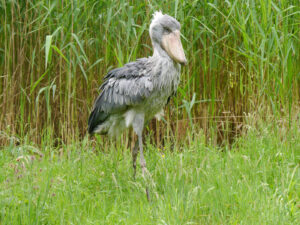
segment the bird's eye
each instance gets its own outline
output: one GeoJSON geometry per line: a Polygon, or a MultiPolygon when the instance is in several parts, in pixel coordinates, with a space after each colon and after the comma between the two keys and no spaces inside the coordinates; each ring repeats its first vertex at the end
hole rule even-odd
{"type": "Polygon", "coordinates": [[[168,33],[171,33],[172,32],[170,28],[169,27],[165,27],[165,31],[168,33]]]}

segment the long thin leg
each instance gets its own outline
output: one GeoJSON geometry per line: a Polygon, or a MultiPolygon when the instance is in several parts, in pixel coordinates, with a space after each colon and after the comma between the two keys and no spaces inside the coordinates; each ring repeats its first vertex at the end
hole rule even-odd
{"type": "MultiPolygon", "coordinates": [[[[133,128],[138,137],[138,142],[140,153],[140,162],[142,169],[142,174],[145,179],[145,172],[147,172],[146,166],[146,162],[144,158],[143,151],[142,133],[144,125],[144,114],[139,114],[135,116],[133,123],[133,128]]],[[[146,185],[146,193],[148,201],[150,201],[149,190],[148,192],[148,188],[146,185]]]]}
{"type": "Polygon", "coordinates": [[[136,115],[135,116],[132,124],[133,126],[133,128],[138,137],[138,142],[140,153],[140,161],[143,172],[144,175],[144,169],[145,171],[146,164],[143,153],[142,133],[144,126],[144,114],[138,114],[136,115]]]}
{"type": "Polygon", "coordinates": [[[140,153],[140,162],[142,170],[142,173],[144,177],[146,171],[147,171],[146,167],[146,163],[143,153],[143,147],[142,136],[140,133],[138,136],[139,147],[140,153]]]}
{"type": "Polygon", "coordinates": [[[138,142],[137,140],[132,151],[133,166],[134,171],[133,176],[134,180],[135,179],[136,171],[136,161],[138,153],[138,142]]]}
{"type": "MultiPolygon", "coordinates": [[[[145,179],[145,174],[148,172],[146,166],[146,162],[144,158],[143,151],[142,135],[140,135],[142,134],[138,135],[138,139],[140,151],[140,162],[142,170],[142,174],[145,179]]],[[[146,187],[146,192],[147,200],[150,201],[149,191],[147,185],[146,187]]]]}

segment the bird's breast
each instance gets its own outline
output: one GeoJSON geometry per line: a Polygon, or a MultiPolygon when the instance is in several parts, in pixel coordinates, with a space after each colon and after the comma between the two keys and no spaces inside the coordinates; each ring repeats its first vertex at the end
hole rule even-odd
{"type": "Polygon", "coordinates": [[[145,104],[147,109],[145,112],[146,118],[147,116],[149,120],[150,119],[155,115],[160,112],[167,102],[169,97],[176,93],[180,80],[180,64],[179,66],[175,65],[172,63],[166,62],[168,63],[161,63],[156,71],[157,76],[153,76],[152,80],[153,84],[153,91],[151,95],[145,100],[145,104]],[[162,71],[157,71],[160,69],[162,71]]]}

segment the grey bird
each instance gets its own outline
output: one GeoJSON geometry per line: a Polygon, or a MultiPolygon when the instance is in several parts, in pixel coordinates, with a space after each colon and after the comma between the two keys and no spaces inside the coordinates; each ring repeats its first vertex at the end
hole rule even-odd
{"type": "Polygon", "coordinates": [[[134,131],[137,135],[138,139],[132,152],[134,173],[134,178],[136,171],[136,160],[139,147],[140,155],[140,162],[143,176],[146,170],[146,163],[143,153],[143,149],[142,132],[145,124],[154,117],[160,119],[163,114],[163,108],[169,100],[176,92],[180,79],[181,65],[187,64],[187,62],[181,42],[180,37],[180,23],[174,18],[160,12],[154,12],[149,31],[154,51],[153,56],[146,58],[141,58],[127,64],[120,68],[113,69],[105,76],[103,84],[99,88],[101,92],[96,100],[88,121],[88,132],[91,134],[97,133],[102,134],[107,134],[111,136],[115,136],[119,134],[126,128],[132,127],[134,131]]]}

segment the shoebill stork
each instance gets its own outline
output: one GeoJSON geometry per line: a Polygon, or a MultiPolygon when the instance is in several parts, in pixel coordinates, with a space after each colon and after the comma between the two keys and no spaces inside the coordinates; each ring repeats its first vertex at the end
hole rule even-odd
{"type": "Polygon", "coordinates": [[[154,51],[152,56],[147,58],[140,58],[133,62],[129,62],[122,67],[111,70],[104,78],[104,82],[99,88],[101,92],[96,100],[88,121],[88,132],[91,134],[97,133],[102,134],[107,134],[111,136],[115,136],[125,129],[131,127],[137,135],[138,139],[132,152],[134,173],[134,178],[136,171],[136,160],[139,148],[140,154],[140,162],[143,176],[146,169],[146,164],[143,153],[142,131],[146,123],[154,117],[159,119],[163,114],[163,109],[170,99],[176,92],[180,79],[181,65],[185,65],[187,62],[181,42],[180,37],[180,23],[174,18],[160,12],[154,12],[149,31],[154,51]]]}

